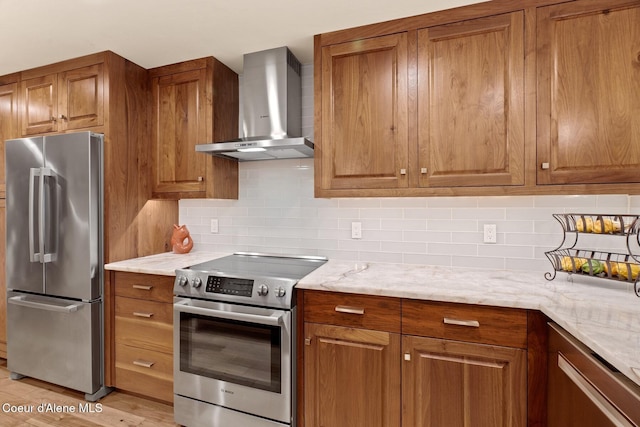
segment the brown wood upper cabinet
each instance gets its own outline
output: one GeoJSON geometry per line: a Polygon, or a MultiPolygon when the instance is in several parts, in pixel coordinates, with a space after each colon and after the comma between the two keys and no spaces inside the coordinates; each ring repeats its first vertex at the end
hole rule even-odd
{"type": "Polygon", "coordinates": [[[365,188],[386,188],[407,187],[408,149],[407,94],[407,33],[401,33],[367,40],[339,44],[322,48],[322,149],[317,157],[321,161],[323,189],[365,188]]]}
{"type": "Polygon", "coordinates": [[[82,129],[104,125],[104,90],[103,63],[65,71],[59,73],[39,76],[25,79],[20,82],[20,88],[22,108],[22,135],[26,136],[54,132],[82,129]]]}
{"type": "Polygon", "coordinates": [[[215,59],[211,57],[150,69],[152,100],[151,126],[152,144],[152,194],[158,198],[238,198],[237,162],[195,152],[195,145],[234,139],[238,134],[238,75],[215,59]]]}
{"type": "Polygon", "coordinates": [[[451,187],[468,187],[524,184],[524,12],[518,12],[470,20],[321,47],[321,66],[315,70],[321,73],[321,111],[315,125],[321,128],[317,167],[316,196],[339,195],[332,190],[358,189],[405,189],[398,193],[371,192],[365,195],[403,195],[420,194],[418,188],[451,187]]]}
{"type": "Polygon", "coordinates": [[[477,196],[559,194],[637,194],[640,190],[640,39],[640,0],[524,0],[520,1],[496,0],[317,35],[314,49],[315,123],[315,197],[446,196],[477,196]]]}
{"type": "Polygon", "coordinates": [[[640,2],[627,0],[581,0],[574,2],[541,8],[537,11],[537,37],[538,97],[537,112],[538,184],[640,182],[640,176],[640,69],[640,2]]]}
{"type": "Polygon", "coordinates": [[[418,114],[419,186],[424,187],[511,185],[524,185],[524,12],[512,13],[423,29],[418,31],[418,114]]]}

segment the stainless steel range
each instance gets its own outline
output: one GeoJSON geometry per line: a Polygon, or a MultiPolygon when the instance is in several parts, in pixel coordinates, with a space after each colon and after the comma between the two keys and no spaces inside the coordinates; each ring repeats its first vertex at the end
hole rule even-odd
{"type": "Polygon", "coordinates": [[[296,314],[294,287],[299,280],[326,262],[325,257],[293,256],[247,253],[238,253],[176,271],[174,309],[174,414],[176,423],[188,426],[242,427],[295,426],[295,384],[296,314]]]}

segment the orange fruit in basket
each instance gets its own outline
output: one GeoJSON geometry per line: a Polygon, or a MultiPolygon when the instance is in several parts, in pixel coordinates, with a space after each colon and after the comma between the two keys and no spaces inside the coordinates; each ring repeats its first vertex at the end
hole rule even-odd
{"type": "Polygon", "coordinates": [[[598,218],[593,224],[593,233],[608,233],[619,232],[621,229],[621,225],[619,221],[614,221],[608,218],[603,218],[602,221],[598,218]]]}
{"type": "Polygon", "coordinates": [[[564,256],[561,260],[561,268],[565,271],[579,271],[584,264],[587,263],[587,259],[583,258],[574,257],[568,256],[564,256]],[[574,263],[575,265],[575,270],[574,269],[574,263]]]}
{"type": "MultiPolygon", "coordinates": [[[[609,269],[610,271],[610,275],[612,276],[616,276],[618,275],[619,267],[619,263],[612,261],[608,263],[604,262],[604,269],[605,273],[609,273],[609,269]]],[[[622,264],[622,265],[624,269],[624,264],[622,264]]]]}
{"type": "Polygon", "coordinates": [[[636,264],[631,264],[619,263],[618,268],[618,275],[625,279],[629,279],[629,272],[631,273],[631,277],[633,280],[637,279],[640,274],[640,265],[636,264]]]}
{"type": "Polygon", "coordinates": [[[576,230],[580,232],[593,232],[594,224],[593,219],[589,217],[584,218],[584,219],[581,217],[576,220],[576,230]]]}

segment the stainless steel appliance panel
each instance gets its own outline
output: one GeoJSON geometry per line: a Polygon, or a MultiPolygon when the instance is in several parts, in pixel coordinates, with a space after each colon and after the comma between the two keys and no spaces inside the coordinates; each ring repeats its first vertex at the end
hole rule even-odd
{"type": "Polygon", "coordinates": [[[99,389],[101,382],[100,364],[95,359],[100,353],[100,332],[98,328],[100,321],[101,302],[86,303],[78,301],[8,291],[7,310],[7,339],[10,344],[7,348],[7,360],[8,368],[12,373],[22,374],[90,394],[94,393],[99,389]]]}
{"type": "Polygon", "coordinates": [[[225,408],[220,406],[192,399],[185,398],[176,394],[174,397],[174,405],[175,421],[181,425],[192,427],[205,426],[228,427],[234,426],[251,427],[284,427],[289,425],[244,413],[225,408]]]}
{"type": "Polygon", "coordinates": [[[291,420],[291,365],[291,311],[252,307],[186,298],[176,298],[174,302],[174,394],[183,396],[223,406],[230,409],[250,413],[289,424],[291,420]]]}
{"type": "Polygon", "coordinates": [[[37,211],[38,213],[41,207],[37,196],[40,192],[39,179],[30,172],[44,167],[43,137],[35,137],[16,140],[9,140],[5,142],[6,174],[6,196],[7,200],[6,221],[6,287],[10,288],[39,293],[44,292],[43,263],[35,262],[35,254],[40,246],[37,211]]]}
{"type": "Polygon", "coordinates": [[[47,219],[45,226],[45,255],[50,254],[50,262],[45,262],[45,294],[60,296],[88,301],[98,298],[101,293],[101,268],[100,264],[102,245],[99,244],[101,234],[99,216],[102,209],[101,191],[102,137],[88,132],[60,135],[44,137],[45,170],[51,170],[50,179],[45,180],[45,211],[47,219]]]}

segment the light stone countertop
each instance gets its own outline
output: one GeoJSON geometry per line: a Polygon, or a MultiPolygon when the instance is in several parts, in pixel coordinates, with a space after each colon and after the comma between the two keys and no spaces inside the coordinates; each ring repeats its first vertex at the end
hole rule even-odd
{"type": "Polygon", "coordinates": [[[185,254],[177,254],[169,252],[126,260],[109,263],[104,266],[105,270],[128,272],[162,275],[171,276],[175,276],[175,270],[197,264],[228,255],[230,253],[225,253],[201,252],[195,251],[185,254]]]}
{"type": "MultiPolygon", "coordinates": [[[[545,280],[543,274],[514,271],[454,268],[400,264],[370,263],[353,263],[332,260],[305,277],[297,284],[297,288],[452,302],[539,310],[601,356],[634,382],[640,386],[640,299],[635,294],[631,285],[603,279],[593,279],[561,273],[552,281],[545,280]]],[[[194,252],[183,255],[167,253],[107,264],[106,269],[150,274],[175,275],[175,269],[184,267],[228,255],[224,253],[194,252]]]]}

